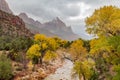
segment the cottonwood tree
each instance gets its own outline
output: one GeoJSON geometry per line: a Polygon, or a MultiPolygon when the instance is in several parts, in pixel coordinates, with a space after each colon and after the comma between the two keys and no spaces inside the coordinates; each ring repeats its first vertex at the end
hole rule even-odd
{"type": "Polygon", "coordinates": [[[84,44],[82,40],[77,40],[73,42],[70,47],[70,53],[73,61],[80,60],[84,60],[87,54],[87,51],[85,47],[83,47],[84,44]]]}
{"type": "Polygon", "coordinates": [[[85,22],[86,22],[87,31],[88,33],[93,34],[99,36],[104,36],[102,35],[107,36],[112,36],[120,34],[120,9],[114,6],[105,6],[101,8],[94,11],[94,12],[91,16],[87,18],[85,22]]]}
{"type": "Polygon", "coordinates": [[[27,52],[28,57],[31,59],[33,59],[37,60],[41,65],[43,61],[43,57],[45,59],[49,59],[55,58],[56,54],[54,51],[58,48],[58,46],[56,42],[53,38],[46,37],[45,35],[40,34],[36,34],[34,37],[34,45],[30,47],[28,51],[27,52]],[[49,55],[49,58],[48,57],[49,55]]]}
{"type": "Polygon", "coordinates": [[[120,53],[119,50],[120,50],[119,47],[120,46],[119,42],[120,38],[119,40],[120,32],[120,9],[114,6],[105,6],[101,8],[94,11],[94,12],[91,16],[86,19],[86,23],[87,31],[88,33],[93,34],[98,36],[98,39],[93,39],[90,43],[90,53],[93,57],[95,60],[96,64],[96,68],[97,70],[100,74],[99,78],[97,79],[107,79],[107,78],[110,80],[119,80],[120,78],[118,77],[120,69],[119,66],[120,68],[119,57],[120,56],[119,53],[120,53]],[[109,79],[108,77],[109,74],[104,74],[107,72],[109,73],[113,73],[115,71],[116,73],[115,77],[113,74],[112,74],[113,78],[110,75],[110,77],[109,79]],[[114,70],[111,70],[112,67],[114,70]],[[111,71],[113,72],[110,72],[111,71]]]}
{"type": "Polygon", "coordinates": [[[92,75],[93,75],[93,71],[94,61],[88,59],[88,52],[86,51],[88,51],[85,46],[84,48],[84,44],[85,45],[83,41],[79,39],[80,40],[73,41],[73,42],[70,47],[70,52],[72,59],[74,61],[73,74],[73,78],[74,76],[74,75],[78,75],[80,80],[83,78],[83,80],[86,80],[91,79],[92,75]]]}

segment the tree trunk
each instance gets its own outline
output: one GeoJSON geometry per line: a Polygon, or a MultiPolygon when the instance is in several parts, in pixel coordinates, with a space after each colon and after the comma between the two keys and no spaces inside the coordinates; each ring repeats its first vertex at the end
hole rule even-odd
{"type": "Polygon", "coordinates": [[[79,73],[79,80],[81,80],[81,77],[79,73]]]}
{"type": "Polygon", "coordinates": [[[42,60],[42,55],[40,58],[40,63],[42,66],[43,61],[42,60]]]}
{"type": "Polygon", "coordinates": [[[82,73],[83,79],[84,80],[86,80],[84,73],[82,73]]]}
{"type": "Polygon", "coordinates": [[[44,50],[41,54],[40,59],[39,61],[42,66],[43,61],[44,60],[42,60],[45,54],[44,50]]]}

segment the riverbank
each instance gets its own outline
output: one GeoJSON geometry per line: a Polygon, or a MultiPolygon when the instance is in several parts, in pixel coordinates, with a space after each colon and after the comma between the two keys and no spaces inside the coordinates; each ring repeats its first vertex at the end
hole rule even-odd
{"type": "Polygon", "coordinates": [[[69,60],[65,59],[64,65],[56,70],[55,73],[52,74],[46,77],[44,80],[79,80],[77,79],[73,79],[71,75],[72,70],[73,66],[73,63],[69,60]]]}
{"type": "Polygon", "coordinates": [[[51,63],[46,65],[47,64],[43,64],[42,66],[37,65],[35,66],[35,70],[34,71],[30,70],[24,70],[20,72],[18,72],[20,73],[16,75],[14,79],[15,80],[44,80],[44,78],[45,78],[51,74],[54,74],[57,69],[61,67],[63,67],[61,66],[65,63],[64,62],[63,60],[62,62],[60,58],[52,62],[51,63]]]}

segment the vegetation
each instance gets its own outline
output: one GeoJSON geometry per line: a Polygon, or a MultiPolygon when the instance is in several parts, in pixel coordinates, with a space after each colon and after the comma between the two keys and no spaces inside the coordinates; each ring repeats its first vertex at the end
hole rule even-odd
{"type": "Polygon", "coordinates": [[[4,51],[2,50],[8,51],[8,57],[13,60],[19,62],[23,62],[25,59],[25,55],[27,54],[25,54],[27,50],[33,43],[32,39],[27,37],[19,37],[13,38],[10,36],[1,36],[0,39],[0,51],[4,51]]]}
{"type": "Polygon", "coordinates": [[[74,63],[73,72],[75,72],[73,75],[73,76],[77,74],[78,74],[80,80],[81,79],[83,78],[85,80],[90,80],[91,79],[93,74],[94,74],[93,68],[94,62],[92,61],[87,60],[85,61],[77,61],[74,63]]]}
{"type": "Polygon", "coordinates": [[[120,9],[116,7],[112,6],[105,6],[101,8],[94,11],[95,12],[91,15],[93,16],[88,17],[85,22],[86,22],[87,32],[94,35],[98,37],[99,38],[95,38],[89,41],[85,41],[80,39],[76,41],[73,41],[73,42],[70,47],[71,55],[71,56],[75,61],[73,71],[74,69],[74,73],[78,75],[80,80],[83,78],[83,80],[120,80],[120,76],[119,78],[120,72],[120,36],[120,17],[119,12],[120,14],[120,9]]]}
{"type": "Polygon", "coordinates": [[[79,40],[73,41],[73,42],[70,46],[70,51],[72,59],[74,62],[73,72],[73,76],[76,75],[78,75],[80,80],[81,79],[83,78],[85,80],[91,79],[91,78],[94,73],[92,72],[94,72],[93,68],[94,64],[94,61],[93,60],[89,58],[89,55],[87,49],[88,46],[86,45],[85,41],[84,41],[80,39],[79,40]]]}
{"type": "Polygon", "coordinates": [[[12,65],[10,59],[8,59],[6,55],[4,53],[0,55],[0,80],[8,80],[12,78],[13,76],[12,69],[12,65]]]}
{"type": "Polygon", "coordinates": [[[99,36],[104,36],[102,35],[107,36],[112,36],[119,35],[120,31],[120,9],[116,7],[112,6],[105,6],[101,8],[94,11],[93,15],[87,18],[86,20],[87,32],[91,34],[93,34],[99,36]]]}
{"type": "Polygon", "coordinates": [[[119,50],[120,43],[119,45],[120,37],[119,39],[120,33],[119,35],[120,23],[119,25],[120,16],[119,14],[120,10],[119,8],[111,6],[105,6],[97,10],[96,9],[94,13],[93,14],[93,15],[86,19],[87,30],[90,34],[94,34],[98,36],[100,38],[91,40],[90,45],[91,46],[90,49],[90,53],[96,64],[95,67],[97,73],[98,71],[98,80],[104,79],[113,80],[119,80],[120,78],[118,77],[119,71],[119,56],[120,58],[119,52],[120,48],[119,50]],[[117,74],[113,74],[114,71],[117,74]]]}
{"type": "Polygon", "coordinates": [[[56,42],[54,38],[49,38],[44,35],[40,34],[36,34],[34,37],[34,43],[29,49],[27,52],[27,55],[30,60],[31,58],[33,62],[36,61],[38,61],[36,62],[42,64],[43,63],[43,59],[50,60],[55,58],[57,54],[56,55],[55,50],[57,50],[59,46],[57,42],[56,42]]]}
{"type": "MultiPolygon", "coordinates": [[[[30,65],[34,64],[38,64],[43,65],[44,62],[44,67],[46,66],[45,64],[55,60],[57,58],[58,58],[57,50],[60,49],[68,50],[69,56],[70,54],[70,59],[73,63],[74,64],[73,69],[73,75],[75,75],[79,76],[79,79],[88,80],[120,80],[120,9],[114,6],[104,6],[99,9],[95,10],[94,13],[85,20],[86,24],[86,30],[89,34],[93,34],[96,38],[86,41],[88,40],[79,39],[71,42],[66,40],[63,40],[57,37],[48,37],[42,34],[37,34],[35,35],[33,41],[31,38],[25,37],[15,37],[13,38],[7,35],[6,36],[2,36],[2,30],[0,26],[0,30],[1,35],[0,40],[0,49],[1,51],[5,50],[9,52],[6,57],[4,54],[6,53],[2,53],[2,55],[0,55],[0,80],[9,80],[12,76],[12,68],[10,59],[21,63],[25,61],[30,61],[30,65]]],[[[67,54],[63,54],[64,57],[68,57],[67,54]]]]}
{"type": "Polygon", "coordinates": [[[87,51],[85,47],[83,47],[84,44],[82,40],[77,40],[73,42],[70,46],[70,51],[72,59],[75,61],[77,60],[84,61],[84,60],[87,56],[87,51]]]}
{"type": "Polygon", "coordinates": [[[0,39],[0,43],[1,47],[0,45],[0,50],[13,50],[17,52],[17,51],[26,50],[31,46],[32,42],[33,41],[29,38],[25,37],[19,37],[13,38],[9,36],[1,36],[0,39]],[[22,44],[22,45],[21,46],[21,44],[22,44]]]}

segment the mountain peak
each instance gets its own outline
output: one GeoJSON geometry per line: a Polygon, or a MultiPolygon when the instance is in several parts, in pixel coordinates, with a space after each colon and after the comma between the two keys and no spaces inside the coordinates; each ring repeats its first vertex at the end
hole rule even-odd
{"type": "Polygon", "coordinates": [[[61,21],[62,22],[59,17],[54,18],[52,21],[57,21],[57,22],[61,21]]]}
{"type": "Polygon", "coordinates": [[[6,1],[4,0],[0,0],[0,10],[1,10],[8,13],[12,14],[12,12],[9,7],[6,1]]]}
{"type": "Polygon", "coordinates": [[[66,26],[66,24],[58,17],[57,17],[51,21],[53,24],[61,25],[62,26],[66,26]]]}
{"type": "Polygon", "coordinates": [[[22,18],[25,23],[37,26],[37,27],[41,27],[41,23],[40,22],[33,19],[29,17],[28,16],[26,13],[21,13],[20,12],[19,17],[22,18]]]}
{"type": "Polygon", "coordinates": [[[57,21],[61,21],[59,17],[56,17],[55,20],[57,21]]]}
{"type": "Polygon", "coordinates": [[[19,16],[23,17],[28,18],[27,14],[25,13],[20,13],[19,16]]]}

